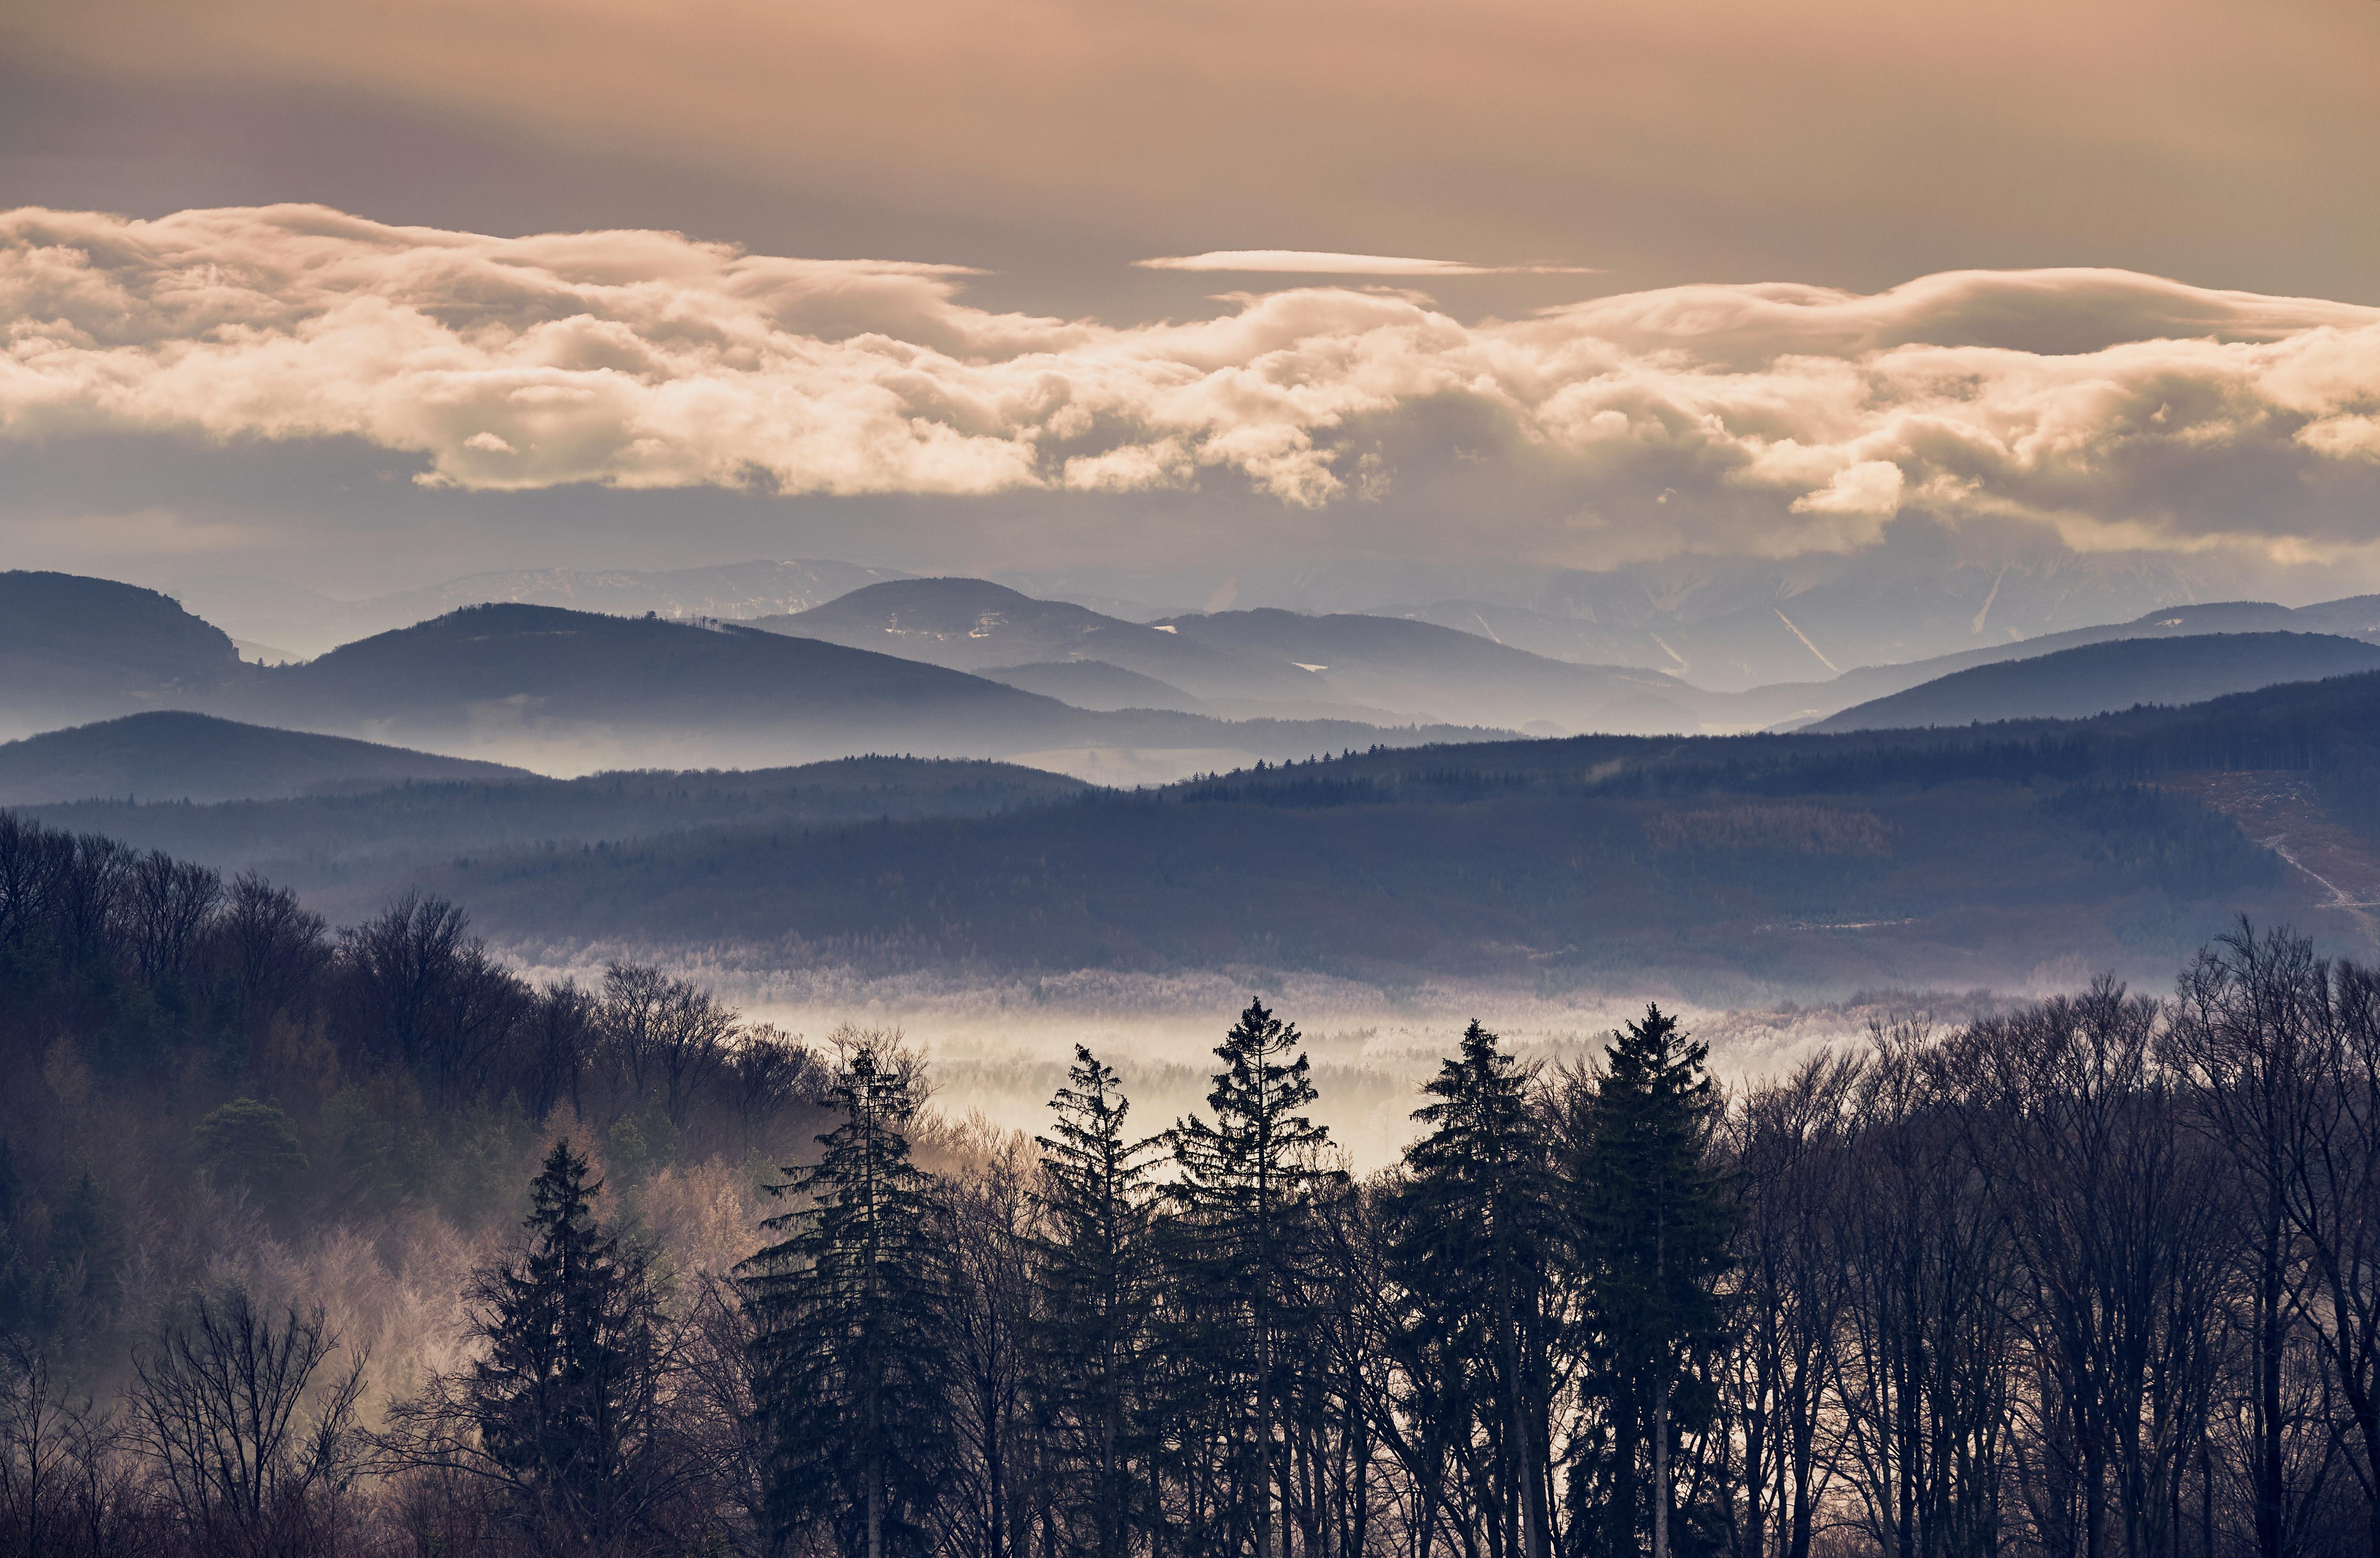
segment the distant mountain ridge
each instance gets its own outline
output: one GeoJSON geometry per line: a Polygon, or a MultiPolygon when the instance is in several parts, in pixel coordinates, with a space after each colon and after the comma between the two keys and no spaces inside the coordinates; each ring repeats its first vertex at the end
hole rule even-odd
{"type": "Polygon", "coordinates": [[[2338,635],[2281,632],[2228,632],[2171,636],[2113,639],[2022,658],[1974,666],[1840,712],[1807,727],[1815,732],[1951,726],[2012,720],[2076,719],[2144,705],[2186,706],[2282,684],[2380,670],[2380,646],[2338,635]]]}
{"type": "Polygon", "coordinates": [[[827,560],[759,560],[742,563],[655,571],[552,568],[474,574],[436,586],[346,601],[276,581],[249,578],[196,578],[178,583],[174,590],[188,606],[241,638],[313,655],[357,639],[425,621],[468,606],[503,603],[554,606],[612,614],[739,620],[808,609],[873,583],[909,576],[902,572],[827,560]]]}
{"type": "Polygon", "coordinates": [[[2054,546],[1984,551],[1947,529],[1902,521],[1879,546],[1846,554],[1787,559],[1689,556],[1603,570],[1549,567],[1485,557],[1354,561],[1230,571],[1228,565],[1143,571],[1092,566],[1004,573],[998,577],[1034,595],[1089,602],[1096,597],[1206,602],[1208,611],[1280,607],[1299,613],[1355,613],[1425,621],[1564,661],[1662,671],[1722,693],[1779,682],[1822,682],[1849,668],[1920,659],[2111,622],[2130,621],[2159,609],[2221,598],[2224,577],[2209,569],[2149,555],[2077,554],[2054,546]]]}
{"type": "Polygon", "coordinates": [[[1272,608],[1178,616],[1158,622],[1196,642],[1272,655],[1305,667],[1352,702],[1458,721],[1523,727],[1537,721],[1558,725],[1558,735],[1588,729],[1625,733],[1659,733],[1699,730],[1705,711],[1722,702],[1672,676],[1620,666],[1572,664],[1504,646],[1485,637],[1421,621],[1352,613],[1308,615],[1272,608]]]}
{"type": "Polygon", "coordinates": [[[1226,720],[1168,711],[1092,712],[980,677],[912,659],[731,623],[694,624],[517,604],[475,607],[349,645],[300,666],[253,668],[206,701],[211,711],[293,728],[403,741],[454,752],[504,755],[552,771],[585,773],[609,767],[772,767],[876,751],[953,757],[1022,756],[1044,767],[1114,767],[1075,755],[1103,749],[1195,752],[1198,767],[1380,743],[1465,740],[1503,733],[1442,726],[1391,728],[1346,720],[1226,720]]]}
{"type": "Polygon", "coordinates": [[[872,585],[802,613],[757,619],[753,626],[971,671],[1014,665],[1092,658],[1176,687],[1219,712],[1237,717],[1393,719],[1394,713],[1348,701],[1319,677],[1271,654],[1245,654],[1227,645],[1200,641],[1163,628],[1123,621],[1069,602],[1039,599],[987,580],[927,577],[872,585]]]}

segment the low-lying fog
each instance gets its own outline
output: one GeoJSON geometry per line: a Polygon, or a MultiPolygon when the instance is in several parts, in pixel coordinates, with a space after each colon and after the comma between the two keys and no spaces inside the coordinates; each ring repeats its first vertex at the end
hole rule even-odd
{"type": "MultiPolygon", "coordinates": [[[[1523,1056],[1549,1069],[1598,1057],[1613,1028],[1644,1014],[1645,997],[1616,995],[1548,997],[1530,992],[1432,983],[1392,999],[1371,987],[1321,976],[1133,975],[1096,972],[969,985],[944,977],[864,980],[808,971],[770,971],[679,958],[670,970],[705,983],[753,1021],[768,1021],[820,1047],[837,1027],[895,1029],[929,1059],[933,1106],[955,1117],[976,1113],[999,1128],[1036,1134],[1047,1128],[1049,1102],[1080,1043],[1122,1073],[1140,1132],[1151,1135],[1204,1103],[1216,1065],[1212,1051],[1253,995],[1302,1031],[1318,1097],[1312,1110],[1364,1172],[1390,1163],[1411,1138],[1419,1089],[1475,1016],[1523,1056]]],[[[1710,1048],[1710,1068],[1726,1086],[1787,1071],[1830,1045],[1864,1045],[1871,1021],[1914,1018],[1952,1026],[1998,1004],[1987,993],[1885,992],[1828,1006],[1723,1008],[1671,999],[1657,989],[1651,995],[1710,1048]]],[[[601,959],[520,960],[525,974],[600,983],[601,959]]]]}

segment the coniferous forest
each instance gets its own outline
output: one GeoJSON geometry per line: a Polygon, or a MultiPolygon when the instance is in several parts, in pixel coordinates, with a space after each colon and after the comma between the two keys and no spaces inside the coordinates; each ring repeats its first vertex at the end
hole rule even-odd
{"type": "Polygon", "coordinates": [[[1170,1120],[1135,1112],[1112,1058],[1079,1047],[1038,1137],[1010,1136],[936,1109],[929,1069],[897,1033],[845,1031],[818,1047],[745,1021],[693,983],[623,962],[594,986],[525,982],[476,939],[456,905],[414,895],[337,932],[272,884],[0,815],[0,1543],[46,1554],[797,1554],[857,1558],[1618,1558],[2380,1554],[2380,972],[2321,959],[2291,931],[2242,924],[2187,962],[2168,995],[2099,984],[1954,1028],[1891,1021],[1788,1074],[1726,1090],[1691,1033],[1655,1005],[1580,1065],[1532,1064],[1475,1021],[1417,1097],[1402,1162],[1358,1175],[1325,1129],[1294,1016],[1252,999],[1221,1037],[1204,1107],[1170,1120]]]}

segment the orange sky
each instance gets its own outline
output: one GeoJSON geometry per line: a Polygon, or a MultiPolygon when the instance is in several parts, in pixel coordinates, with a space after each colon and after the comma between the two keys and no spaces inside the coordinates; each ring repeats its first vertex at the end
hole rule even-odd
{"type": "MultiPolygon", "coordinates": [[[[2002,0],[1987,6],[1859,0],[1673,0],[1621,6],[1566,0],[441,0],[323,6],[317,0],[42,0],[11,7],[6,57],[51,79],[173,104],[157,126],[46,129],[51,154],[0,163],[7,202],[163,211],[155,170],[202,148],[216,192],[179,205],[311,199],[379,218],[509,233],[563,226],[669,226],[784,252],[959,261],[999,268],[1044,312],[1176,307],[1198,289],[1160,276],[1074,276],[1145,257],[1219,249],[1304,248],[1604,268],[1609,290],[1686,281],[1787,280],[1872,289],[1937,269],[2064,264],[2121,265],[2204,284],[2380,302],[2380,5],[2371,0],[2002,0]],[[290,118],[231,138],[221,124],[278,94],[290,118]],[[422,136],[437,176],[402,168],[407,133],[422,136]],[[439,135],[467,137],[472,155],[457,166],[439,135]]],[[[1577,296],[1577,286],[1477,281],[1454,297],[1479,308],[1577,296]]]]}
{"type": "Polygon", "coordinates": [[[1782,557],[1872,546],[1899,516],[2109,549],[2239,558],[2380,583],[2380,0],[2004,0],[1999,4],[1326,0],[21,0],[0,10],[0,210],[117,214],[17,220],[0,260],[0,528],[71,546],[342,568],[365,547],[432,572],[553,555],[696,561],[868,544],[903,567],[1099,552],[1488,555],[1591,567],[1685,552],[1782,557]],[[646,525],[667,492],[713,492],[721,526],[646,525]]]}

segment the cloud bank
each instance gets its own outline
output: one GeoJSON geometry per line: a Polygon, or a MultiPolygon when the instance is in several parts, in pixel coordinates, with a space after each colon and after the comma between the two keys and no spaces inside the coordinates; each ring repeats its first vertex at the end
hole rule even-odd
{"type": "Polygon", "coordinates": [[[30,209],[0,215],[0,439],[136,431],[241,441],[352,438],[419,457],[426,484],[493,491],[591,483],[635,489],[715,486],[811,494],[1132,493],[1241,483],[1288,511],[1352,508],[1457,465],[1485,478],[1475,524],[1490,525],[1500,482],[1548,494],[1566,523],[1627,537],[1622,552],[1841,550],[1873,542],[1894,514],[2046,521],[2081,547],[2185,547],[2248,541],[2286,559],[2361,550],[2380,517],[2380,308],[2198,288],[2133,272],[2085,270],[1934,274],[1872,296],[1790,284],[1688,286],[1598,298],[1514,320],[1462,321],[1419,297],[1320,285],[1237,297],[1219,319],[1126,326],[981,310],[961,300],[962,267],[775,258],[649,230],[505,237],[379,224],[315,206],[191,211],[156,221],[30,209]]]}
{"type": "Polygon", "coordinates": [[[1265,250],[1219,250],[1190,256],[1149,258],[1132,262],[1138,269],[1196,272],[1220,272],[1420,277],[1467,277],[1506,275],[1596,274],[1594,268],[1548,265],[1484,266],[1463,261],[1417,258],[1314,251],[1269,249],[1265,250]]]}

